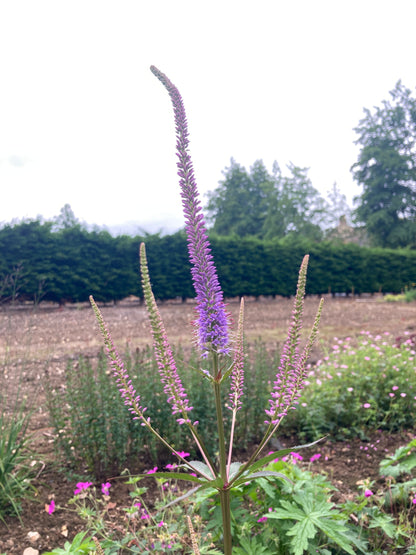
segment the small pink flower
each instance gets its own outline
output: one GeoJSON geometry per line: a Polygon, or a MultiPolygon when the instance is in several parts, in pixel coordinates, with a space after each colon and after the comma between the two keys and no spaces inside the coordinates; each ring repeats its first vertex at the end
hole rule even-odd
{"type": "Polygon", "coordinates": [[[363,408],[367,408],[366,409],[371,407],[371,404],[367,403],[364,403],[363,406],[363,408]]]}
{"type": "Polygon", "coordinates": [[[55,502],[53,498],[50,503],[47,507],[48,507],[47,510],[48,514],[52,514],[55,510],[55,502]]]}
{"type": "Polygon", "coordinates": [[[142,520],[145,520],[150,518],[150,515],[148,513],[144,513],[141,517],[142,520]]]}
{"type": "Polygon", "coordinates": [[[88,489],[92,484],[91,482],[80,482],[76,484],[76,488],[74,491],[74,495],[78,495],[79,494],[84,490],[88,489]]]}
{"type": "Polygon", "coordinates": [[[303,457],[297,453],[296,452],[292,452],[289,454],[291,454],[293,458],[298,460],[301,461],[303,460],[303,457]]]}
{"type": "Polygon", "coordinates": [[[318,453],[313,455],[310,458],[310,462],[314,462],[314,461],[319,459],[321,456],[322,455],[318,453]]]}
{"type": "Polygon", "coordinates": [[[400,396],[404,398],[405,396],[406,398],[406,393],[401,393],[400,396]]]}
{"type": "Polygon", "coordinates": [[[267,521],[267,516],[264,516],[260,518],[256,521],[260,523],[267,521]]]}
{"type": "Polygon", "coordinates": [[[398,386],[394,386],[393,385],[392,390],[395,391],[400,388],[398,386]]]}
{"type": "Polygon", "coordinates": [[[109,496],[109,488],[111,487],[111,483],[107,482],[108,483],[103,483],[101,486],[101,490],[103,495],[108,496],[109,496]]]}
{"type": "Polygon", "coordinates": [[[163,519],[162,521],[161,521],[156,525],[159,527],[163,527],[164,525],[163,519]]]}
{"type": "Polygon", "coordinates": [[[391,392],[390,391],[389,395],[391,398],[395,397],[395,394],[391,392]]]}
{"type": "Polygon", "coordinates": [[[157,472],[158,468],[156,465],[153,469],[147,471],[146,474],[152,474],[157,472]]]}
{"type": "Polygon", "coordinates": [[[176,453],[179,457],[184,458],[188,457],[189,455],[190,457],[190,453],[188,453],[184,451],[177,451],[176,453]]]}
{"type": "Polygon", "coordinates": [[[416,504],[416,497],[414,497],[412,501],[413,504],[416,504]]]}
{"type": "Polygon", "coordinates": [[[370,489],[366,489],[364,492],[365,497],[369,497],[373,495],[373,493],[370,489]]]}
{"type": "Polygon", "coordinates": [[[169,470],[173,470],[177,468],[179,466],[175,463],[171,464],[170,463],[166,465],[165,468],[169,470]]]}

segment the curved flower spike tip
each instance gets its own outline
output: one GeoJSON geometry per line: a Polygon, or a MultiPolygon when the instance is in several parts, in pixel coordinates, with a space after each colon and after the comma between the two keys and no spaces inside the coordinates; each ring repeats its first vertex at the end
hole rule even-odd
{"type": "Polygon", "coordinates": [[[161,72],[155,66],[151,66],[151,71],[162,83],[169,93],[173,106],[177,140],[176,147],[178,159],[177,165],[180,182],[182,202],[185,217],[188,242],[188,251],[192,267],[191,272],[196,293],[198,317],[198,342],[201,350],[205,353],[211,349],[220,354],[229,352],[228,321],[228,315],[226,311],[222,293],[212,255],[200,202],[191,158],[188,149],[189,144],[187,120],[182,98],[176,86],[161,72]]]}
{"type": "Polygon", "coordinates": [[[265,411],[271,421],[265,421],[272,426],[277,426],[290,408],[294,408],[304,386],[305,380],[305,366],[311,349],[316,339],[323,304],[323,300],[320,302],[315,320],[307,342],[302,352],[299,351],[300,333],[302,326],[303,309],[306,283],[306,276],[309,257],[307,254],[303,260],[300,269],[292,319],[287,338],[283,347],[280,362],[269,403],[269,409],[265,411]]]}

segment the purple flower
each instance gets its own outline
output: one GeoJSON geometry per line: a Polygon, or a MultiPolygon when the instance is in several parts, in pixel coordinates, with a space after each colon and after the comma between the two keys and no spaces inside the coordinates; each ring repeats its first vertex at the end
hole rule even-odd
{"type": "Polygon", "coordinates": [[[103,495],[108,496],[109,494],[109,488],[111,487],[111,483],[107,482],[108,483],[103,483],[101,486],[101,490],[103,495]]]}
{"type": "Polygon", "coordinates": [[[365,489],[364,494],[366,498],[367,496],[367,498],[373,495],[373,492],[369,489],[365,489]]]}
{"type": "Polygon", "coordinates": [[[87,489],[93,484],[90,482],[80,482],[76,484],[76,488],[74,491],[74,495],[78,495],[78,494],[82,493],[82,491],[87,489]]]}
{"type": "Polygon", "coordinates": [[[189,145],[187,120],[182,98],[176,86],[160,71],[155,66],[151,66],[151,71],[162,83],[169,93],[173,106],[176,127],[178,167],[178,173],[180,180],[182,203],[185,217],[189,256],[192,266],[191,270],[197,301],[199,346],[203,352],[213,349],[217,352],[228,352],[228,318],[211,251],[194,175],[193,165],[188,150],[189,145]]]}

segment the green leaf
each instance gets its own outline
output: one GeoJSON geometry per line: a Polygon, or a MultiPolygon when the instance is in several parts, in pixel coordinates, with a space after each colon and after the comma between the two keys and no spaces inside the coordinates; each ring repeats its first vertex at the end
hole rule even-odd
{"type": "Polygon", "coordinates": [[[208,465],[200,461],[190,461],[189,464],[190,465],[194,468],[203,476],[208,480],[211,480],[216,478],[216,476],[212,474],[212,472],[208,466],[208,465]]]}
{"type": "Polygon", "coordinates": [[[312,447],[321,441],[326,438],[324,437],[311,443],[284,449],[278,451],[268,455],[256,461],[250,468],[250,472],[254,472],[258,469],[266,465],[275,459],[297,451],[305,448],[312,447]]]}
{"type": "Polygon", "coordinates": [[[249,482],[257,478],[269,477],[273,477],[285,480],[292,485],[292,481],[284,474],[278,472],[265,470],[266,471],[262,471],[247,475],[245,474],[233,483],[233,486],[237,486],[243,483],[249,482]]]}

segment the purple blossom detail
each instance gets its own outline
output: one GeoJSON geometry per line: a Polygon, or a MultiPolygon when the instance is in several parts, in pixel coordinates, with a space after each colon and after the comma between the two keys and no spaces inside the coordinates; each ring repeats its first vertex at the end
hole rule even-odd
{"type": "Polygon", "coordinates": [[[177,164],[181,190],[182,204],[185,216],[189,255],[192,266],[191,270],[197,301],[197,309],[199,316],[197,324],[198,328],[198,342],[203,353],[211,349],[221,353],[228,353],[228,317],[223,299],[223,294],[220,286],[209,243],[195,179],[192,161],[188,149],[189,144],[187,120],[182,98],[176,86],[161,72],[155,66],[151,66],[151,71],[162,83],[169,93],[173,106],[176,128],[176,145],[178,160],[177,164]]]}

